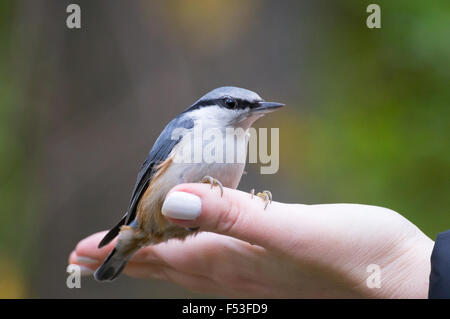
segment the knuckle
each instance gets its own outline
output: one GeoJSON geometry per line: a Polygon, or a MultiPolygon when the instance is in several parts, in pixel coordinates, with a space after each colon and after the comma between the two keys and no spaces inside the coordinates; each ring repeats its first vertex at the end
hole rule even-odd
{"type": "Polygon", "coordinates": [[[240,222],[240,213],[241,211],[239,203],[237,201],[229,200],[228,203],[227,208],[223,210],[219,217],[217,221],[216,228],[220,233],[230,233],[240,222]]]}

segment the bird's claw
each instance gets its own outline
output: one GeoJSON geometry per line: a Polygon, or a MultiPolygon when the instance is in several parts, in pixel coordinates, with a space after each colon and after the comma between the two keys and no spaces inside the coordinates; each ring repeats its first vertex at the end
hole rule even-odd
{"type": "Polygon", "coordinates": [[[221,196],[222,198],[223,194],[223,187],[222,183],[218,180],[210,176],[204,176],[201,181],[202,183],[211,184],[211,190],[214,186],[218,186],[220,188],[221,196]]]}
{"type": "MultiPolygon", "coordinates": [[[[256,196],[261,198],[264,202],[265,203],[264,210],[266,209],[269,203],[272,203],[272,194],[270,191],[266,190],[262,191],[264,192],[258,192],[256,195],[256,196]]],[[[255,189],[252,189],[250,193],[251,193],[252,200],[255,194],[255,189]]]]}

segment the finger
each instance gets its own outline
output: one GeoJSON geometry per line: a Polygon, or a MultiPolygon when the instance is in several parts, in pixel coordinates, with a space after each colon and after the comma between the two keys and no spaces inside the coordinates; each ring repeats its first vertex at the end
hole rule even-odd
{"type": "Polygon", "coordinates": [[[177,239],[173,239],[159,244],[146,247],[138,250],[131,260],[134,261],[144,263],[153,263],[160,264],[176,268],[190,268],[189,265],[201,263],[199,261],[203,255],[212,250],[217,251],[217,247],[226,245],[223,242],[232,238],[211,233],[203,232],[194,237],[190,237],[183,241],[177,239]]]}
{"type": "Polygon", "coordinates": [[[129,276],[136,278],[147,279],[168,280],[166,272],[169,267],[159,264],[146,263],[136,262],[131,261],[125,266],[124,273],[129,276]]]}
{"type": "MultiPolygon", "coordinates": [[[[98,244],[106,233],[107,232],[100,232],[87,237],[80,241],[72,252],[69,257],[69,264],[76,264],[88,269],[94,270],[98,268],[109,253],[112,250],[115,243],[111,243],[106,246],[99,249],[98,244]]],[[[161,262],[157,255],[153,253],[152,247],[146,247],[145,249],[141,249],[130,261],[123,272],[133,277],[146,278],[152,278],[164,280],[168,280],[165,275],[164,268],[167,268],[165,264],[161,262]]]]}
{"type": "Polygon", "coordinates": [[[78,243],[75,249],[76,254],[73,261],[77,261],[77,263],[84,263],[84,259],[85,260],[97,261],[99,263],[105,258],[106,258],[109,253],[113,248],[116,242],[114,241],[103,247],[99,249],[98,244],[102,239],[107,232],[99,232],[89,236],[78,243]]]}
{"type": "MultiPolygon", "coordinates": [[[[94,269],[98,267],[108,255],[114,247],[116,243],[116,239],[107,245],[99,249],[98,244],[103,238],[107,231],[103,231],[91,235],[80,241],[73,252],[69,255],[69,264],[75,264],[84,265],[94,269]]],[[[133,261],[150,263],[163,263],[162,259],[153,251],[152,247],[147,247],[143,249],[140,249],[132,258],[133,261]]]]}
{"type": "MultiPolygon", "coordinates": [[[[182,184],[173,188],[167,196],[163,206],[163,214],[173,223],[186,227],[200,227],[200,229],[230,236],[265,247],[276,246],[276,241],[283,240],[290,231],[298,230],[298,220],[294,224],[291,205],[274,202],[264,209],[265,203],[258,197],[253,198],[247,193],[236,190],[225,188],[223,196],[211,189],[209,185],[201,184],[182,184]]],[[[298,212],[297,217],[303,213],[298,212]]]]}
{"type": "Polygon", "coordinates": [[[94,268],[98,265],[99,261],[97,260],[92,259],[88,257],[80,256],[78,256],[75,250],[73,251],[72,251],[69,257],[68,264],[75,264],[82,265],[86,266],[90,268],[94,268]]]}
{"type": "Polygon", "coordinates": [[[194,237],[189,238],[184,241],[177,240],[173,240],[153,246],[144,248],[137,252],[132,261],[146,262],[165,265],[176,270],[186,273],[213,276],[212,269],[221,268],[221,264],[226,263],[230,263],[230,267],[239,262],[233,259],[238,258],[240,264],[247,262],[251,263],[255,259],[265,253],[264,248],[255,245],[251,245],[246,242],[231,237],[208,232],[202,232],[194,237]]]}
{"type": "MultiPolygon", "coordinates": [[[[203,275],[197,274],[186,273],[161,263],[154,263],[149,261],[149,251],[144,256],[138,256],[134,259],[143,260],[145,257],[145,262],[136,261],[132,259],[126,266],[124,270],[124,274],[136,278],[164,280],[178,284],[192,291],[210,293],[217,292],[215,288],[217,285],[213,280],[203,275]]],[[[80,258],[74,250],[69,257],[69,264],[79,264],[82,268],[82,275],[92,275],[93,271],[100,265],[100,261],[91,262],[85,257],[80,258]]],[[[90,250],[84,251],[84,245],[87,241],[82,245],[83,249],[81,250],[89,254],[90,250]]],[[[151,246],[147,248],[140,251],[151,250],[151,246]]]]}
{"type": "MultiPolygon", "coordinates": [[[[189,290],[201,292],[213,292],[212,288],[217,286],[212,280],[204,276],[200,275],[184,273],[183,272],[162,264],[148,262],[148,257],[146,256],[147,261],[144,263],[131,260],[126,266],[123,273],[134,278],[153,279],[168,281],[181,285],[189,290]]],[[[73,251],[70,255],[69,260],[69,264],[77,264],[81,266],[81,274],[84,276],[88,276],[92,275],[96,268],[100,265],[99,261],[90,262],[86,257],[81,257],[77,255],[76,251],[73,251]]]]}
{"type": "Polygon", "coordinates": [[[94,272],[97,267],[96,261],[95,261],[88,259],[84,259],[80,258],[77,256],[75,251],[74,251],[70,254],[68,263],[69,265],[73,265],[75,264],[79,266],[81,268],[79,268],[81,276],[91,276],[94,272]]]}
{"type": "MultiPolygon", "coordinates": [[[[156,245],[145,247],[137,251],[133,256],[129,262],[163,265],[178,269],[193,269],[199,273],[203,272],[206,264],[203,259],[212,252],[217,252],[217,247],[227,247],[233,244],[237,245],[237,240],[229,237],[211,233],[203,232],[182,242],[176,239],[156,245]]],[[[94,270],[99,267],[102,262],[113,248],[115,241],[98,250],[97,246],[106,232],[100,232],[89,236],[78,243],[75,249],[69,256],[69,264],[76,264],[88,267],[94,270]]]]}
{"type": "MultiPolygon", "coordinates": [[[[149,246],[141,249],[136,252],[131,259],[131,261],[137,262],[176,266],[185,265],[187,261],[193,263],[199,256],[198,252],[215,251],[218,245],[227,245],[223,242],[231,240],[231,238],[225,236],[206,232],[194,237],[189,238],[183,242],[175,239],[156,245],[149,246]]],[[[100,232],[89,236],[78,243],[75,249],[69,256],[69,264],[76,264],[88,266],[92,268],[98,267],[108,255],[115,245],[115,241],[100,249],[97,248],[98,244],[104,236],[106,232],[100,232]]]]}

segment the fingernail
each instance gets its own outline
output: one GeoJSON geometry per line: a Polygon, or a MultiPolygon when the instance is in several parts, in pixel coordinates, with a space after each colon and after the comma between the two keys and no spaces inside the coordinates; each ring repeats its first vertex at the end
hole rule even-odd
{"type": "Polygon", "coordinates": [[[82,265],[79,265],[80,269],[80,275],[83,276],[89,276],[94,274],[95,270],[92,269],[82,265]]]}
{"type": "Polygon", "coordinates": [[[182,192],[173,192],[168,195],[163,204],[162,210],[162,214],[165,216],[176,219],[189,220],[194,220],[200,215],[201,211],[201,201],[199,197],[190,193],[182,192]]]}
{"type": "Polygon", "coordinates": [[[76,259],[77,263],[86,264],[91,264],[98,263],[98,261],[94,259],[87,257],[81,256],[77,256],[76,259]]]}

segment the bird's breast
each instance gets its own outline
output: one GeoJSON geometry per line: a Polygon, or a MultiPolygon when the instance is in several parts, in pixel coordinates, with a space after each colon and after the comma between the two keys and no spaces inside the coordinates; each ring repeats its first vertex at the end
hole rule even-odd
{"type": "MultiPolygon", "coordinates": [[[[223,160],[215,161],[211,161],[202,156],[200,162],[193,161],[183,162],[175,161],[174,158],[178,152],[182,151],[187,146],[180,142],[179,145],[175,146],[168,160],[159,165],[147,189],[144,193],[138,205],[137,217],[138,219],[139,229],[153,237],[158,237],[162,241],[173,237],[184,238],[189,232],[168,222],[161,213],[161,208],[167,194],[174,186],[184,183],[195,183],[200,182],[203,177],[210,176],[220,181],[224,187],[236,189],[239,183],[245,167],[245,156],[243,161],[233,161],[227,162],[225,156],[223,160]]],[[[243,145],[245,147],[244,154],[246,154],[247,140],[245,136],[243,145]]]]}

